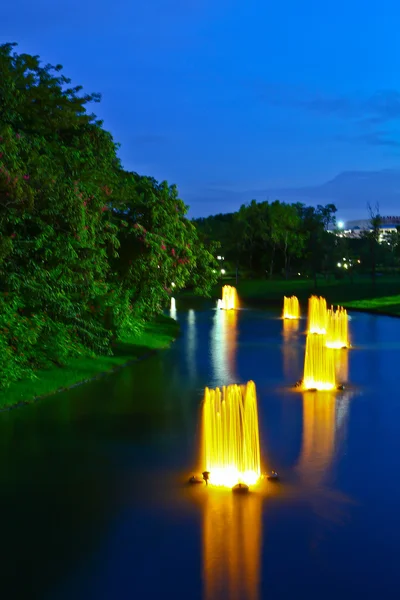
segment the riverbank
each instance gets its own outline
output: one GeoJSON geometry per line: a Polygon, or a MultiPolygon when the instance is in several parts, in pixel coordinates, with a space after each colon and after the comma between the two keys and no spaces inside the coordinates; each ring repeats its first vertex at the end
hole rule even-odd
{"type": "Polygon", "coordinates": [[[167,348],[177,338],[179,331],[179,326],[176,321],[161,314],[152,322],[148,323],[142,333],[136,337],[124,339],[118,342],[113,350],[114,356],[99,356],[95,358],[79,358],[73,359],[63,368],[56,367],[38,372],[38,380],[22,380],[11,385],[7,390],[0,392],[0,411],[20,405],[30,403],[38,399],[81,384],[120,368],[130,363],[147,357],[156,351],[167,348]]]}

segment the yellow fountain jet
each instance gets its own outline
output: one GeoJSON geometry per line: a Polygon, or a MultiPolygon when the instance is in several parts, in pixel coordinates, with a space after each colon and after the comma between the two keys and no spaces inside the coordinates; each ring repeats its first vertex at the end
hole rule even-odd
{"type": "Polygon", "coordinates": [[[314,390],[327,391],[337,389],[336,379],[334,355],[332,350],[326,347],[326,335],[307,334],[304,370],[303,387],[304,390],[314,390]]]}
{"type": "Polygon", "coordinates": [[[222,300],[218,300],[218,308],[226,310],[236,309],[239,308],[239,303],[238,298],[237,291],[235,287],[229,285],[225,285],[222,289],[222,300]]]}
{"type": "Polygon", "coordinates": [[[218,486],[232,487],[238,483],[253,485],[259,480],[261,474],[259,430],[258,419],[256,387],[253,380],[244,385],[235,384],[213,389],[205,388],[202,417],[202,462],[209,473],[209,484],[218,486]]]}
{"type": "Polygon", "coordinates": [[[346,348],[349,346],[348,324],[348,315],[346,309],[339,306],[335,312],[332,306],[327,312],[327,340],[326,338],[327,347],[335,349],[346,348]]]}
{"type": "Polygon", "coordinates": [[[288,297],[284,296],[283,319],[300,319],[300,310],[298,298],[295,296],[288,297]]]}
{"type": "Polygon", "coordinates": [[[313,334],[326,334],[327,326],[327,306],[325,298],[314,296],[309,297],[308,316],[308,333],[313,334]]]}

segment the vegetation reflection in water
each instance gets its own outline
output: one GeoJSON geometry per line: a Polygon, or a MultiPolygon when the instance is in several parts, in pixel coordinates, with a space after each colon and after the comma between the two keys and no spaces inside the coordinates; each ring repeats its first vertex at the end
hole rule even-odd
{"type": "Polygon", "coordinates": [[[237,482],[252,486],[258,481],[261,475],[259,430],[256,389],[253,380],[244,385],[233,384],[214,389],[205,388],[202,415],[202,436],[203,458],[206,470],[210,473],[209,482],[213,485],[232,488],[237,482]]]}
{"type": "Polygon", "coordinates": [[[291,320],[300,318],[300,308],[298,298],[295,296],[288,297],[284,296],[283,319],[287,319],[291,320]]]}

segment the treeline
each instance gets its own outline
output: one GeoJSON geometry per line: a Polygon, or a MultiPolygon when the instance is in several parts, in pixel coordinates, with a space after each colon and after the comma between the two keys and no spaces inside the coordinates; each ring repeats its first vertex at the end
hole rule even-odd
{"type": "Polygon", "coordinates": [[[237,212],[217,215],[193,220],[202,239],[206,244],[212,241],[219,242],[219,254],[224,256],[223,264],[231,273],[254,276],[287,278],[300,275],[314,278],[332,276],[339,278],[348,277],[352,280],[355,272],[370,272],[374,280],[377,269],[398,270],[400,265],[400,229],[389,233],[382,242],[380,229],[381,217],[375,210],[370,213],[371,231],[366,232],[359,238],[349,238],[340,236],[340,231],[336,227],[336,207],[332,204],[314,207],[299,203],[287,204],[277,200],[273,202],[257,202],[253,199],[249,204],[241,206],[237,212]]]}
{"type": "Polygon", "coordinates": [[[111,353],[116,339],[137,333],[144,323],[167,305],[171,291],[192,285],[196,293],[207,294],[215,281],[216,263],[212,246],[208,249],[200,242],[195,225],[186,218],[187,206],[179,199],[176,187],[123,170],[117,155],[118,146],[96,117],[87,112],[87,104],[100,100],[98,95],[85,94],[61,73],[62,66],[41,65],[38,57],[15,53],[13,44],[0,45],[0,388],[23,377],[33,377],[36,369],[63,364],[72,357],[111,353]]]}

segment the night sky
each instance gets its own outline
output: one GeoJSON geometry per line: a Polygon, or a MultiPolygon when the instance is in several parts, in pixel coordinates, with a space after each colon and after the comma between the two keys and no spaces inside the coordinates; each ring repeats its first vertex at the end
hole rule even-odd
{"type": "Polygon", "coordinates": [[[265,200],[303,201],[314,204],[336,202],[339,219],[367,217],[366,204],[379,202],[382,215],[400,214],[399,122],[400,116],[400,6],[396,0],[332,0],[285,0],[273,3],[263,0],[14,0],[2,3],[0,14],[0,42],[19,42],[18,51],[40,55],[44,62],[64,65],[64,73],[88,92],[102,92],[102,104],[92,107],[121,145],[120,155],[125,168],[177,184],[183,200],[190,204],[191,217],[231,211],[252,199],[265,200]]]}

